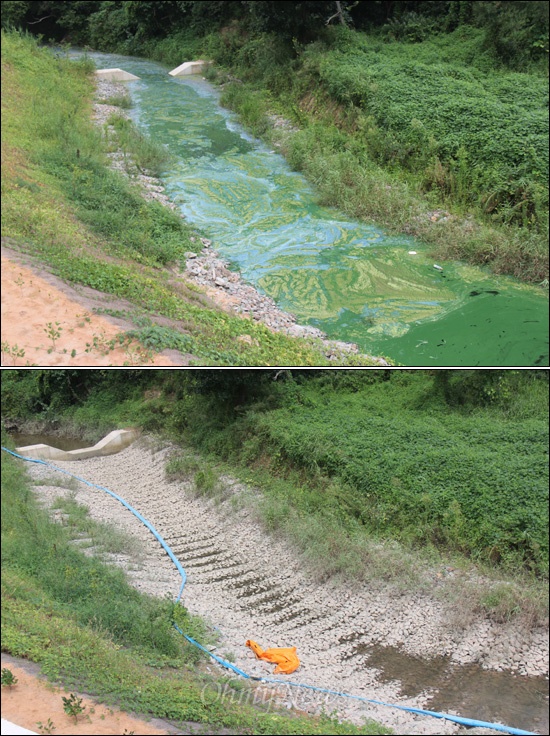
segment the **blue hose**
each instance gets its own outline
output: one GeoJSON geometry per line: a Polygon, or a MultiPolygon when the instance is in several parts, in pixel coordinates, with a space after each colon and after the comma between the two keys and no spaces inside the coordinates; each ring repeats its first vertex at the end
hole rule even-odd
{"type": "MultiPolygon", "coordinates": [[[[535,733],[495,723],[480,721],[444,713],[387,703],[365,697],[309,685],[272,678],[259,677],[250,675],[231,663],[215,655],[198,642],[181,630],[174,621],[173,626],[190,643],[208,655],[224,667],[247,679],[269,683],[280,684],[307,689],[394,708],[421,715],[426,715],[447,720],[469,727],[479,727],[488,728],[519,736],[536,736],[535,733]]],[[[80,477],[43,460],[23,456],[2,446],[2,450],[17,458],[30,462],[41,464],[72,477],[89,486],[102,490],[114,498],[135,515],[151,532],[166,552],[175,565],[182,578],[182,583],[175,604],[180,601],[187,578],[183,567],[168,545],[148,520],[117,494],[104,487],[90,482],[80,477]]]]}

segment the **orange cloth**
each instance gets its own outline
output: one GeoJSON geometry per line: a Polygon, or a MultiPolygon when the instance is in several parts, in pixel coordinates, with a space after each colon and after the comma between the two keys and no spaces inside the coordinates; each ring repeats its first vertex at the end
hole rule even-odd
{"type": "Polygon", "coordinates": [[[245,645],[252,649],[258,658],[277,664],[273,674],[282,673],[289,674],[295,671],[299,667],[300,662],[296,654],[296,647],[286,648],[272,648],[264,651],[257,643],[251,640],[247,640],[245,645]]]}

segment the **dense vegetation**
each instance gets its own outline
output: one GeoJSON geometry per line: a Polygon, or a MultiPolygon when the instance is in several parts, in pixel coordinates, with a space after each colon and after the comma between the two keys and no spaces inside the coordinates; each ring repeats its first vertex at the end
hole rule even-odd
{"type": "Polygon", "coordinates": [[[150,350],[176,349],[201,365],[326,365],[329,361],[316,344],[274,333],[252,320],[246,321],[216,309],[197,287],[174,277],[173,267],[185,260],[185,251],[196,252],[202,247],[199,236],[175,214],[155,202],[147,202],[122,174],[109,170],[107,153],[118,146],[149,171],[162,165],[163,148],[144,138],[126,122],[115,120],[116,141],[103,137],[90,120],[93,91],[90,62],[76,62],[40,47],[33,37],[2,32],[2,103],[3,125],[2,172],[2,233],[9,245],[36,257],[61,278],[113,295],[131,303],[123,314],[137,326],[128,336],[139,338],[150,350]],[[247,340],[235,339],[246,333],[247,340]]]}
{"type": "MultiPolygon", "coordinates": [[[[94,426],[99,434],[119,422],[136,422],[147,429],[186,437],[203,450],[243,468],[258,471],[265,488],[265,516],[271,528],[306,530],[314,517],[324,531],[317,541],[326,546],[348,538],[394,539],[409,547],[432,548],[468,556],[485,564],[546,577],[548,569],[547,442],[547,373],[528,371],[438,371],[433,377],[426,371],[279,372],[255,371],[134,372],[120,376],[108,371],[62,371],[4,372],[2,386],[5,415],[71,421],[80,427],[94,426]],[[144,402],[143,390],[152,386],[162,389],[163,397],[144,402]]],[[[346,548],[328,557],[332,566],[346,568],[346,548]]]]}
{"type": "Polygon", "coordinates": [[[224,84],[223,103],[235,108],[255,133],[274,137],[269,115],[279,112],[300,129],[276,138],[292,164],[316,183],[324,200],[353,214],[426,239],[440,257],[460,257],[476,263],[490,263],[494,270],[538,283],[548,277],[548,94],[547,90],[548,6],[543,2],[285,2],[80,2],[2,3],[2,24],[20,25],[49,38],[89,45],[102,50],[144,55],[172,64],[202,54],[218,62],[212,76],[224,84]]]}
{"type": "MultiPolygon", "coordinates": [[[[207,644],[213,637],[198,618],[190,616],[183,606],[146,596],[129,585],[121,571],[81,552],[73,542],[81,536],[91,536],[97,552],[130,552],[133,543],[115,529],[90,521],[85,508],[68,499],[55,504],[66,514],[64,526],[50,521],[46,512],[38,506],[21,463],[2,452],[2,651],[40,663],[42,672],[52,680],[96,696],[104,703],[151,716],[170,719],[175,722],[196,721],[215,731],[225,725],[235,733],[260,734],[360,734],[389,733],[388,729],[372,722],[362,729],[324,717],[316,719],[252,707],[253,693],[243,692],[244,684],[228,677],[215,678],[197,669],[203,656],[174,630],[170,623],[175,620],[185,632],[207,644]]],[[[51,484],[70,484],[76,480],[51,478],[51,484]]],[[[10,442],[2,431],[2,446],[10,442]]]]}

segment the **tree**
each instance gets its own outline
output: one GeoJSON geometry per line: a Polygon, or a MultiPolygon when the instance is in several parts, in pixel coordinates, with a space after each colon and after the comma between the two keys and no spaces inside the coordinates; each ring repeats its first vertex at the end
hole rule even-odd
{"type": "Polygon", "coordinates": [[[486,44],[507,65],[520,68],[534,59],[548,56],[549,18],[549,7],[547,2],[518,2],[510,0],[506,2],[495,1],[474,3],[473,18],[476,25],[486,29],[486,44]]]}
{"type": "Polygon", "coordinates": [[[19,28],[23,27],[24,20],[30,9],[31,3],[29,2],[4,0],[0,5],[1,19],[1,25],[3,29],[12,28],[19,28]]]}
{"type": "Polygon", "coordinates": [[[349,14],[350,10],[359,4],[359,0],[352,3],[343,2],[335,1],[336,8],[336,12],[328,18],[325,24],[328,25],[336,18],[337,18],[340,24],[347,27],[350,23],[350,16],[349,14]]]}
{"type": "Polygon", "coordinates": [[[182,378],[195,393],[215,396],[217,402],[224,404],[229,408],[242,405],[261,396],[281,371],[276,370],[240,369],[229,370],[223,369],[215,370],[198,370],[191,372],[183,372],[182,378]]]}

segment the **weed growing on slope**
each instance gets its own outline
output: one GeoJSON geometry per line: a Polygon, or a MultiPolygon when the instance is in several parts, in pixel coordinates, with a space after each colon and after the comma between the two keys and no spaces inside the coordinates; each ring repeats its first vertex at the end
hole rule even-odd
{"type": "Polygon", "coordinates": [[[78,720],[78,716],[83,714],[86,707],[82,705],[82,698],[78,698],[74,693],[71,693],[69,698],[62,697],[63,704],[63,708],[66,714],[71,717],[74,717],[75,723],[76,724],[78,720]]]}
{"type": "Polygon", "coordinates": [[[166,464],[165,469],[166,476],[169,481],[184,480],[188,480],[192,474],[198,471],[200,464],[199,459],[190,455],[183,455],[175,454],[170,457],[166,464]]]}
{"type": "Polygon", "coordinates": [[[1,685],[10,688],[18,682],[18,678],[12,673],[12,671],[7,668],[2,668],[0,679],[1,685]]]}
{"type": "Polygon", "coordinates": [[[116,134],[117,143],[126,155],[129,155],[142,172],[146,171],[154,176],[160,175],[170,161],[170,154],[164,147],[156,143],[138,130],[133,122],[122,116],[113,114],[107,119],[107,125],[112,126],[116,134]]]}
{"type": "Polygon", "coordinates": [[[56,346],[56,342],[61,336],[63,329],[60,322],[54,322],[56,323],[49,322],[43,330],[52,343],[52,347],[47,351],[50,353],[54,351],[56,346]]]}
{"type": "MultiPolygon", "coordinates": [[[[101,552],[113,554],[124,554],[141,560],[143,553],[142,545],[131,535],[117,528],[100,523],[91,518],[87,507],[78,503],[71,496],[55,498],[51,508],[63,512],[63,525],[68,528],[71,533],[80,536],[90,537],[93,546],[101,552]]],[[[71,477],[74,482],[78,488],[80,483],[71,477]]],[[[50,482],[43,480],[41,484],[46,485],[50,482]]],[[[70,490],[75,490],[73,484],[70,490]]]]}
{"type": "Polygon", "coordinates": [[[56,729],[56,727],[49,717],[46,723],[40,722],[42,721],[36,722],[38,728],[41,733],[52,734],[56,729]]]}
{"type": "Polygon", "coordinates": [[[120,94],[118,95],[114,95],[104,100],[104,104],[114,106],[120,107],[123,109],[130,109],[133,105],[131,98],[128,94],[120,94]]]}
{"type": "Polygon", "coordinates": [[[2,365],[7,365],[5,356],[9,357],[11,360],[11,365],[16,366],[18,364],[17,360],[25,358],[25,349],[20,347],[16,344],[12,345],[6,341],[2,341],[1,345],[2,361],[2,365]]]}

